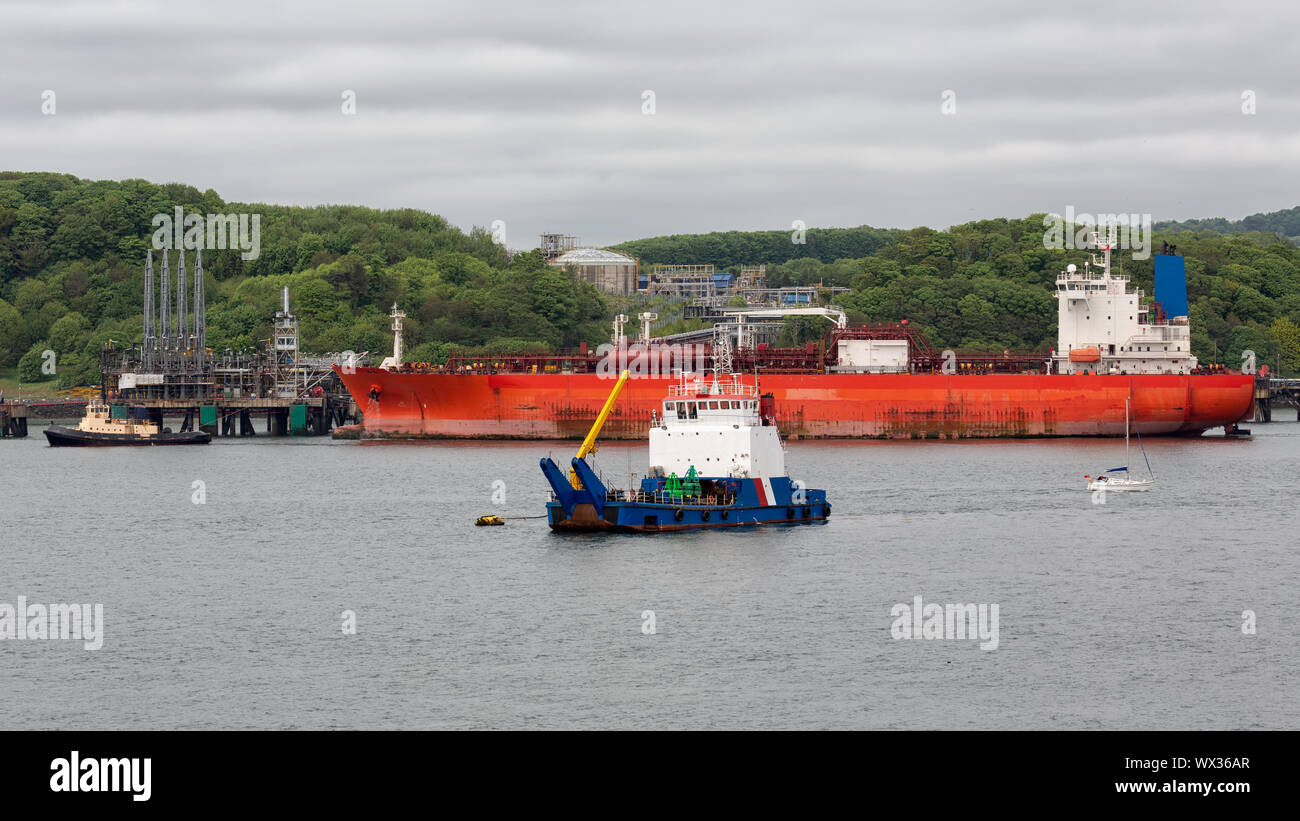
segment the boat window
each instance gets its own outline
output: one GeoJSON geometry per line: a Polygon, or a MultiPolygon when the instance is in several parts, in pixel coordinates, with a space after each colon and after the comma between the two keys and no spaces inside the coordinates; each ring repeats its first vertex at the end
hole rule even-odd
{"type": "Polygon", "coordinates": [[[688,405],[688,415],[690,419],[697,419],[697,403],[691,401],[688,405]]]}
{"type": "Polygon", "coordinates": [[[682,419],[686,418],[685,406],[686,402],[677,402],[676,405],[677,418],[682,419]]]}
{"type": "Polygon", "coordinates": [[[708,408],[711,410],[718,410],[718,405],[717,401],[712,401],[708,403],[708,408]]]}
{"type": "Polygon", "coordinates": [[[732,410],[739,409],[740,405],[740,401],[732,401],[731,406],[732,410]]]}

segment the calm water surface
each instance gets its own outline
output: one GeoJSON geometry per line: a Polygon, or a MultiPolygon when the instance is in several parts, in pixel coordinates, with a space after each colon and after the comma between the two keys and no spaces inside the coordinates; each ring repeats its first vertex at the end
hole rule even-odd
{"type": "MultiPolygon", "coordinates": [[[[42,435],[0,442],[0,602],[90,602],[104,605],[105,645],[93,653],[69,641],[0,641],[0,728],[969,728],[1300,728],[1296,481],[1300,464],[1300,423],[1254,424],[1254,440],[1148,440],[1157,489],[1093,504],[1081,476],[1122,463],[1123,443],[1103,440],[958,442],[796,442],[789,445],[791,475],[828,490],[836,510],[828,525],[653,536],[561,536],[535,519],[476,529],[477,514],[539,515],[547,495],[538,457],[568,458],[574,443],[362,443],[307,439],[223,440],[208,447],[114,450],[49,449],[42,435]],[[988,652],[968,640],[893,640],[891,608],[920,594],[929,603],[998,603],[1001,646],[988,652]],[[1243,610],[1257,614],[1257,635],[1241,632],[1243,610]],[[344,610],[356,612],[356,635],[341,630],[344,610]],[[656,634],[642,634],[645,610],[654,610],[656,634]],[[195,480],[204,482],[206,504],[193,504],[195,480]]],[[[645,447],[610,443],[595,458],[607,477],[644,469],[645,447]]]]}

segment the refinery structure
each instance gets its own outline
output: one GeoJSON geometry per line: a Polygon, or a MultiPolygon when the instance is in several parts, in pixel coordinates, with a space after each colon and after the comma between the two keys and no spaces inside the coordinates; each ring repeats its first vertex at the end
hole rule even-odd
{"type": "Polygon", "coordinates": [[[817,285],[768,287],[766,264],[740,265],[733,271],[721,270],[712,264],[655,264],[645,268],[638,259],[616,251],[582,245],[578,236],[559,233],[539,234],[538,252],[549,265],[567,270],[577,279],[591,284],[605,293],[669,298],[683,303],[684,318],[711,321],[722,318],[722,310],[731,299],[741,297],[747,305],[803,307],[816,305],[821,294],[832,296],[850,289],[817,285]]]}
{"type": "Polygon", "coordinates": [[[288,288],[284,289],[281,309],[274,317],[271,336],[262,351],[215,351],[207,346],[205,298],[201,248],[195,252],[192,287],[189,280],[184,249],[177,252],[174,280],[168,250],[162,249],[158,270],[152,249],[145,260],[142,342],[126,345],[110,341],[101,351],[101,400],[110,407],[114,418],[125,418],[128,414],[153,420],[161,427],[165,417],[179,417],[181,431],[201,429],[215,435],[254,435],[257,431],[256,419],[264,420],[266,431],[273,434],[323,434],[355,417],[356,410],[331,369],[335,364],[347,367],[366,361],[366,355],[304,356],[300,349],[297,317],[290,310],[288,288]]]}

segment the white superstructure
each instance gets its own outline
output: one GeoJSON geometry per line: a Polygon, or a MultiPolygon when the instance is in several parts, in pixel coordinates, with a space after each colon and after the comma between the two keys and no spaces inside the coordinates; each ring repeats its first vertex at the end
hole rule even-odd
{"type": "Polygon", "coordinates": [[[97,434],[127,435],[146,439],[156,436],[159,432],[159,426],[152,421],[131,419],[113,419],[108,405],[92,396],[88,402],[85,414],[78,426],[78,431],[97,434]]]}
{"type": "Polygon", "coordinates": [[[1114,244],[1113,236],[1103,243],[1094,231],[1094,253],[1081,271],[1072,263],[1057,277],[1058,321],[1058,343],[1053,358],[1058,373],[1081,373],[1088,372],[1121,374],[1154,373],[1187,374],[1197,367],[1197,359],[1191,353],[1190,334],[1187,317],[1172,317],[1165,325],[1146,322],[1147,308],[1142,306],[1143,291],[1128,291],[1129,279],[1111,272],[1111,248],[1114,244]]]}
{"type": "Polygon", "coordinates": [[[758,388],[736,373],[706,376],[683,373],[678,384],[671,387],[652,423],[649,439],[649,462],[651,475],[686,475],[691,465],[701,477],[755,478],[785,476],[784,449],[774,420],[763,415],[758,388]]]}
{"type": "Polygon", "coordinates": [[[406,316],[404,312],[399,311],[396,303],[394,303],[390,315],[392,322],[390,327],[394,334],[393,355],[385,358],[380,364],[381,368],[392,370],[400,368],[403,363],[403,321],[406,316]]]}

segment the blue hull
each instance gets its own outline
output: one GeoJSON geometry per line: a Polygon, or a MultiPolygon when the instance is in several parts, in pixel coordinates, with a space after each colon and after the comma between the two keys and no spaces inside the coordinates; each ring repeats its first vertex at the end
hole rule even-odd
{"type": "Polygon", "coordinates": [[[684,483],[671,487],[663,477],[645,477],[638,492],[608,491],[585,461],[575,457],[570,463],[582,486],[576,488],[549,458],[540,459],[540,466],[552,488],[553,498],[547,505],[547,518],[551,529],[569,531],[654,532],[776,524],[798,524],[825,521],[832,511],[824,490],[801,488],[787,477],[756,478],[702,477],[692,481],[689,491],[684,483]]]}
{"type": "Polygon", "coordinates": [[[826,521],[832,508],[826,501],[810,501],[806,504],[748,507],[726,506],[666,505],[632,502],[606,502],[600,515],[591,504],[576,504],[570,516],[566,516],[562,504],[550,501],[547,506],[548,523],[552,529],[565,531],[656,532],[773,524],[803,524],[826,521]]]}

